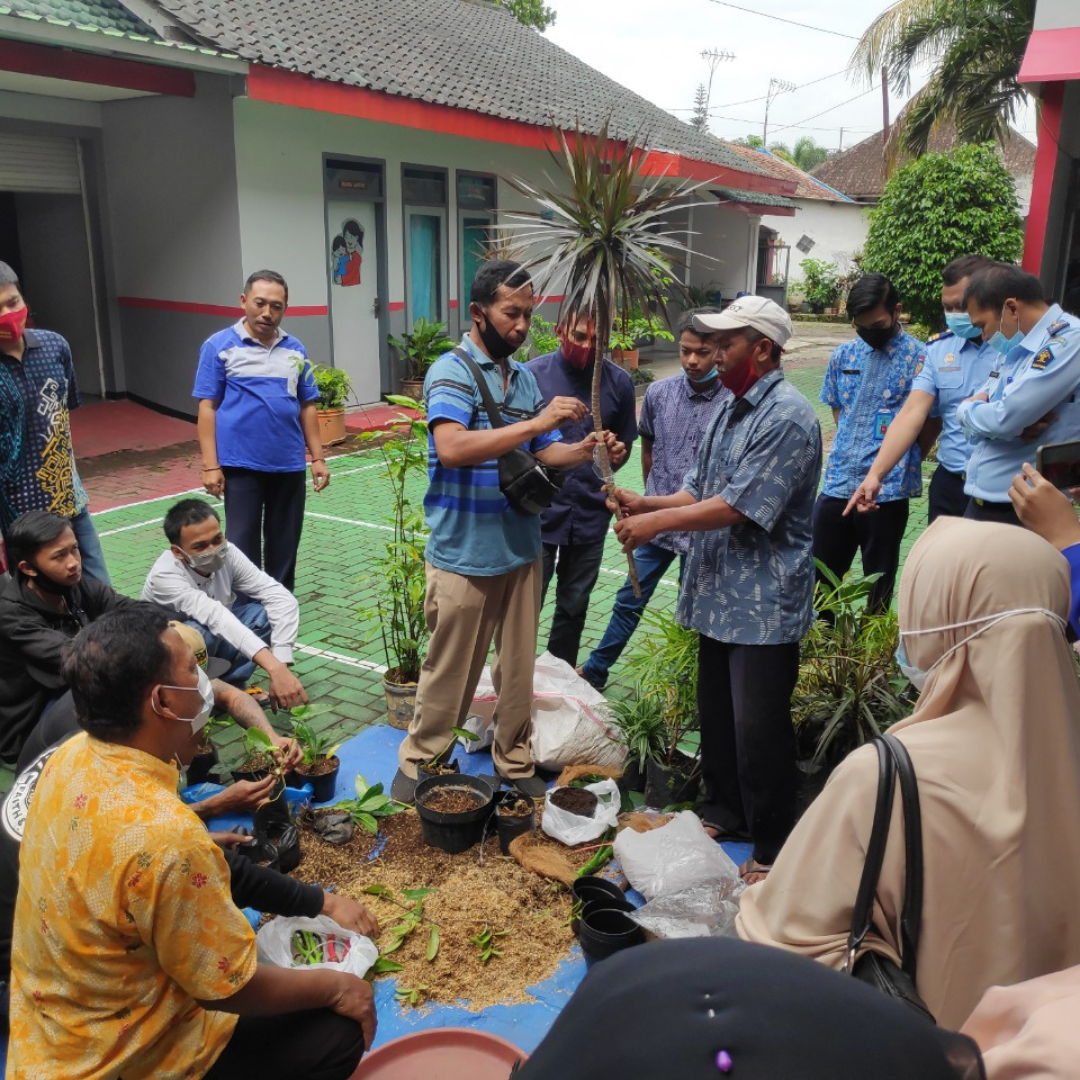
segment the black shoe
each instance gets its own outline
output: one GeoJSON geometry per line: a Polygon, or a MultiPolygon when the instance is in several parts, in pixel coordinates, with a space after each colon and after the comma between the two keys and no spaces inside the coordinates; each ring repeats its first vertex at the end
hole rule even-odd
{"type": "Polygon", "coordinates": [[[419,780],[410,777],[399,768],[396,773],[391,784],[390,797],[400,803],[411,805],[415,804],[415,792],[419,780]]]}
{"type": "Polygon", "coordinates": [[[544,799],[548,784],[538,774],[533,776],[507,779],[508,783],[525,797],[536,800],[544,799]]]}

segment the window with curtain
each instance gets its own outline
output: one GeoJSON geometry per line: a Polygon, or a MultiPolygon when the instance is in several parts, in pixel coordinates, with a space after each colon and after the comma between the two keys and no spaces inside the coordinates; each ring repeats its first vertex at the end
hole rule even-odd
{"type": "Polygon", "coordinates": [[[441,246],[441,218],[435,215],[411,213],[409,219],[410,269],[410,313],[413,321],[421,317],[437,321],[442,319],[441,299],[442,295],[441,270],[442,261],[441,246]]]}

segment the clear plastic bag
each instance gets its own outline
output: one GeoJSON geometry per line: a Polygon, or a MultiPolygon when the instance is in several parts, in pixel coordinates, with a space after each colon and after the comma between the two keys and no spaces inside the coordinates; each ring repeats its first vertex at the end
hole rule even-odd
{"type": "Polygon", "coordinates": [[[734,933],[733,924],[739,909],[737,898],[745,887],[741,881],[726,882],[701,885],[652,900],[633,912],[629,913],[629,917],[647,931],[660,938],[668,939],[692,937],[730,936],[734,933]]]}
{"type": "Polygon", "coordinates": [[[718,844],[704,832],[701,820],[691,811],[680,811],[666,824],[650,831],[640,833],[624,829],[615,840],[614,853],[631,885],[649,900],[678,893],[698,885],[740,882],[738,868],[718,844]]]}
{"type": "Polygon", "coordinates": [[[613,780],[609,779],[597,783],[586,785],[583,789],[596,794],[598,802],[591,819],[565,811],[551,802],[551,796],[558,788],[550,789],[545,796],[545,804],[541,823],[544,832],[555,840],[570,846],[593,840],[599,837],[609,828],[617,824],[620,805],[620,795],[617,783],[613,780]]]}
{"type": "Polygon", "coordinates": [[[266,923],[256,934],[258,960],[278,967],[314,970],[323,969],[341,971],[363,977],[378,957],[378,949],[372,941],[356,932],[344,929],[326,915],[320,915],[313,918],[280,916],[266,923]],[[322,955],[327,958],[321,962],[309,963],[295,957],[294,934],[299,931],[310,931],[323,939],[322,955]]]}

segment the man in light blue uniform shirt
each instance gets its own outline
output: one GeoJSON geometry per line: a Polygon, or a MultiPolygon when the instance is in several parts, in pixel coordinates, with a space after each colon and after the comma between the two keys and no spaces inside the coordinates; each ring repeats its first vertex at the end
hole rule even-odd
{"type": "Polygon", "coordinates": [[[972,448],[955,418],[958,405],[985,385],[998,354],[981,340],[981,331],[973,325],[963,303],[963,295],[972,275],[994,263],[981,255],[964,255],[948,264],[943,271],[942,301],[948,330],[927,340],[925,359],[916,373],[909,396],[887,432],[876,458],[845,509],[845,516],[877,510],[877,498],[886,476],[918,440],[924,447],[933,441],[939,427],[938,466],[929,485],[929,523],[941,516],[964,516],[968,501],[964,488],[967,461],[972,448]]]}
{"type": "Polygon", "coordinates": [[[965,516],[983,520],[1019,523],[1008,493],[1014,477],[1035,457],[1037,446],[1080,439],[1080,331],[1080,319],[1064,313],[1060,305],[1046,303],[1040,280],[1014,266],[996,265],[974,274],[965,292],[965,303],[972,321],[1002,360],[980,392],[960,404],[956,414],[962,430],[975,445],[968,462],[966,490],[971,499],[965,516]]]}

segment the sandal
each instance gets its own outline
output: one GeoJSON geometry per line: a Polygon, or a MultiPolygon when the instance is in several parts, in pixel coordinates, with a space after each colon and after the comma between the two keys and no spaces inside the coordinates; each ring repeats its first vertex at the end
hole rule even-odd
{"type": "Polygon", "coordinates": [[[256,685],[252,685],[245,688],[245,693],[249,695],[255,703],[265,708],[270,703],[270,697],[268,693],[260,687],[256,685]]]}
{"type": "Polygon", "coordinates": [[[747,886],[751,886],[760,882],[766,877],[773,867],[772,864],[764,864],[760,863],[751,856],[739,869],[740,877],[747,886]]]}
{"type": "Polygon", "coordinates": [[[702,823],[705,834],[718,843],[723,841],[750,842],[752,838],[749,833],[726,827],[704,820],[702,823]]]}

